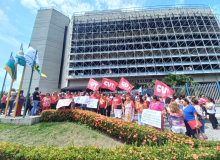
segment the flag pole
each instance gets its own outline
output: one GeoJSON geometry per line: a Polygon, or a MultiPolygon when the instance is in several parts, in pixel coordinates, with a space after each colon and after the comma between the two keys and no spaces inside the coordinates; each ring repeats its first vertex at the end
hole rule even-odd
{"type": "MultiPolygon", "coordinates": [[[[3,96],[3,92],[5,84],[5,83],[7,76],[7,71],[6,71],[3,83],[1,93],[0,100],[1,100],[3,96]]],[[[10,57],[14,54],[13,53],[12,51],[10,57]]],[[[0,105],[1,105],[1,104],[0,103],[0,105]]]]}
{"type": "MultiPolygon", "coordinates": [[[[32,69],[30,80],[28,89],[26,98],[25,105],[23,113],[23,119],[25,116],[26,111],[27,107],[27,104],[29,96],[30,89],[32,81],[33,74],[35,63],[36,56],[37,54],[37,50],[36,52],[33,64],[32,69]]],[[[29,44],[29,46],[30,46],[30,45],[29,44]]]]}
{"type": "Polygon", "coordinates": [[[15,118],[17,110],[18,101],[20,96],[20,93],[23,81],[25,71],[26,67],[26,64],[23,69],[22,77],[20,83],[19,89],[17,95],[15,106],[13,118],[15,118]]]}
{"type": "Polygon", "coordinates": [[[17,70],[17,64],[15,61],[15,69],[13,75],[11,84],[10,89],[8,95],[7,102],[5,110],[5,118],[7,115],[7,111],[9,103],[10,95],[11,97],[11,92],[14,80],[14,77],[17,70]]]}

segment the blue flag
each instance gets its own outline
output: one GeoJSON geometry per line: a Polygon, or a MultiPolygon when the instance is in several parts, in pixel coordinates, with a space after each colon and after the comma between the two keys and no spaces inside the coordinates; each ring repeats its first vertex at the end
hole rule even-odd
{"type": "Polygon", "coordinates": [[[25,66],[26,62],[25,57],[24,59],[23,47],[21,47],[21,48],[16,55],[15,59],[16,57],[16,61],[19,65],[24,66],[25,66]]]}

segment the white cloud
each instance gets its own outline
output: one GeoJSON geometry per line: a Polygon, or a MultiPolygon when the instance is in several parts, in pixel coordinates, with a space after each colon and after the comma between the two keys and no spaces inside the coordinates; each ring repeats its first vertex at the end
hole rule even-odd
{"type": "Polygon", "coordinates": [[[111,9],[126,8],[138,7],[141,6],[142,2],[137,0],[96,0],[95,3],[95,4],[98,9],[111,9]]]}
{"type": "Polygon", "coordinates": [[[0,32],[0,41],[2,41],[16,47],[20,46],[22,44],[15,38],[10,36],[4,35],[3,36],[0,32]]]}
{"type": "Polygon", "coordinates": [[[34,13],[36,13],[36,12],[39,8],[39,7],[35,0],[21,0],[21,4],[25,7],[29,9],[34,13]]]}

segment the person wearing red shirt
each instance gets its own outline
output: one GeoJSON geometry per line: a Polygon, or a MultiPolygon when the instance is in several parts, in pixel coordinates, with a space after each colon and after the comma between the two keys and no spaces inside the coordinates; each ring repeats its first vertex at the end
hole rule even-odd
{"type": "Polygon", "coordinates": [[[110,117],[111,110],[112,102],[112,98],[111,100],[109,93],[106,98],[107,106],[106,108],[107,112],[107,116],[110,117]]]}
{"type": "Polygon", "coordinates": [[[118,96],[118,93],[115,93],[115,97],[113,98],[112,107],[112,111],[114,109],[115,118],[118,119],[116,118],[120,118],[121,120],[122,116],[122,101],[121,97],[118,96]]]}
{"type": "MultiPolygon", "coordinates": [[[[90,97],[89,95],[89,99],[97,99],[96,94],[95,96],[95,92],[94,91],[90,97]]],[[[90,110],[97,113],[97,107],[96,109],[94,108],[87,108],[87,110],[90,110]]]]}
{"type": "Polygon", "coordinates": [[[4,94],[1,100],[0,112],[0,116],[2,111],[3,111],[4,113],[6,105],[7,93],[4,93],[4,94]]]}
{"type": "Polygon", "coordinates": [[[97,91],[96,95],[97,99],[100,99],[101,98],[101,94],[100,96],[99,91],[97,91]]]}
{"type": "MultiPolygon", "coordinates": [[[[73,99],[73,98],[69,91],[67,91],[66,94],[67,95],[63,98],[66,99],[73,99]]],[[[70,106],[65,107],[65,109],[70,109],[73,104],[72,101],[70,105],[70,106]]]]}
{"type": "Polygon", "coordinates": [[[51,97],[51,109],[55,109],[56,111],[56,107],[58,100],[58,95],[56,91],[54,91],[51,97]]]}
{"type": "Polygon", "coordinates": [[[105,96],[103,95],[105,94],[101,94],[101,96],[99,100],[99,105],[98,110],[100,111],[101,115],[107,116],[106,115],[106,109],[107,105],[105,96]]]}

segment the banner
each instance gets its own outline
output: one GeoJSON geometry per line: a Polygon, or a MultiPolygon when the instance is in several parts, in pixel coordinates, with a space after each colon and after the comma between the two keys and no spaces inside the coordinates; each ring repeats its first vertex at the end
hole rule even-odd
{"type": "Polygon", "coordinates": [[[163,98],[169,97],[172,98],[172,96],[174,93],[174,91],[169,87],[165,84],[157,80],[156,80],[154,92],[154,95],[161,96],[163,98]]]}
{"type": "Polygon", "coordinates": [[[161,128],[161,111],[157,111],[148,109],[144,109],[142,113],[142,115],[141,122],[145,124],[159,128],[161,128]]]}
{"type": "Polygon", "coordinates": [[[117,84],[118,83],[114,81],[106,78],[103,78],[102,83],[102,84],[101,88],[108,89],[112,91],[116,91],[117,84]]]}
{"type": "Polygon", "coordinates": [[[64,106],[69,106],[72,101],[72,99],[60,99],[57,104],[56,109],[58,109],[64,106]]]}
{"type": "Polygon", "coordinates": [[[74,103],[76,103],[74,104],[79,103],[80,97],[73,97],[74,99],[74,103]]]}
{"type": "Polygon", "coordinates": [[[94,80],[95,79],[90,78],[89,82],[87,86],[87,88],[88,88],[92,90],[95,92],[99,90],[100,86],[101,86],[99,82],[94,80]]]}
{"type": "Polygon", "coordinates": [[[87,106],[87,108],[97,108],[98,100],[99,99],[89,99],[87,106]]]}
{"type": "Polygon", "coordinates": [[[122,77],[119,83],[118,87],[130,93],[131,93],[132,89],[134,86],[131,85],[127,80],[122,77]]]}
{"type": "Polygon", "coordinates": [[[80,98],[78,102],[80,104],[87,104],[89,100],[89,96],[80,96],[80,98]]]}

